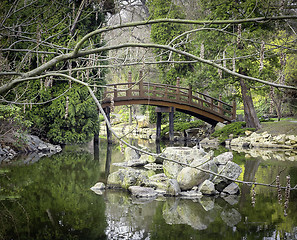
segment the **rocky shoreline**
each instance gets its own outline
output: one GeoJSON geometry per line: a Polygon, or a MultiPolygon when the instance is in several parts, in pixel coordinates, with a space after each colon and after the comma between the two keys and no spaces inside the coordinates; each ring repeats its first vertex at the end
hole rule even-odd
{"type": "Polygon", "coordinates": [[[21,151],[15,151],[14,149],[9,146],[5,146],[4,144],[0,145],[0,164],[7,164],[11,163],[13,159],[20,155],[23,155],[23,162],[26,164],[36,162],[42,157],[45,156],[50,156],[59,152],[63,150],[62,149],[61,146],[57,145],[50,144],[43,141],[38,137],[33,135],[27,135],[25,136],[26,142],[26,147],[21,151]]]}
{"type": "Polygon", "coordinates": [[[105,189],[116,188],[125,189],[129,191],[134,197],[148,199],[154,199],[161,195],[164,196],[177,196],[189,199],[201,198],[203,195],[210,196],[218,195],[222,197],[226,197],[239,194],[239,186],[234,182],[240,175],[242,171],[241,167],[232,161],[233,157],[232,152],[226,152],[214,158],[213,150],[207,153],[202,149],[196,147],[192,148],[188,147],[169,147],[164,150],[161,156],[175,161],[164,160],[143,154],[141,155],[133,149],[126,148],[125,154],[126,162],[116,165],[124,167],[110,174],[107,180],[107,185],[101,182],[94,185],[91,189],[99,194],[105,189]],[[151,166],[159,166],[154,169],[162,169],[162,172],[152,170],[151,166]],[[218,174],[225,177],[216,176],[218,174]],[[138,167],[144,167],[145,169],[138,167]]]}

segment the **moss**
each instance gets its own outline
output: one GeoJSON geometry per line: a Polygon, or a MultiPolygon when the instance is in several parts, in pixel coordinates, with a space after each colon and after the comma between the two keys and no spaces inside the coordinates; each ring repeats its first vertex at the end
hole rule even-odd
{"type": "Polygon", "coordinates": [[[250,131],[254,131],[257,129],[253,128],[244,128],[246,127],[246,123],[244,122],[236,122],[229,124],[224,127],[221,129],[214,132],[211,136],[215,138],[218,137],[218,138],[221,143],[228,139],[230,134],[233,134],[233,137],[236,137],[245,135],[245,131],[249,130],[250,131]]]}

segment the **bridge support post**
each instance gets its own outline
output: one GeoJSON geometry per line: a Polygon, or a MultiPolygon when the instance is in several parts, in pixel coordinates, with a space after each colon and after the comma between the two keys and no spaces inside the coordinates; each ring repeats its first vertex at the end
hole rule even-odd
{"type": "MultiPolygon", "coordinates": [[[[106,123],[107,138],[108,143],[111,143],[112,141],[112,135],[110,130],[107,124],[106,123]]],[[[110,123],[110,107],[108,106],[105,108],[104,109],[105,113],[110,123]]]]}
{"type": "Polygon", "coordinates": [[[161,112],[157,112],[157,121],[156,125],[157,123],[156,130],[156,140],[158,141],[160,140],[161,132],[161,126],[162,114],[161,112]]]}
{"type": "Polygon", "coordinates": [[[156,140],[159,141],[160,139],[161,131],[161,127],[162,113],[164,112],[169,113],[169,139],[171,143],[174,139],[174,125],[173,121],[174,117],[174,107],[156,107],[155,112],[156,110],[157,115],[157,119],[156,134],[156,140]]]}
{"type": "Polygon", "coordinates": [[[169,138],[170,142],[173,142],[174,138],[174,108],[172,107],[170,108],[169,117],[169,138]]]}

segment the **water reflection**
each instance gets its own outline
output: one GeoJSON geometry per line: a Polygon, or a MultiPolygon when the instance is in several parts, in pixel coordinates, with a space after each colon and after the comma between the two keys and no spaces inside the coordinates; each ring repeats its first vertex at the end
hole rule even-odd
{"type": "MultiPolygon", "coordinates": [[[[161,196],[155,200],[145,201],[133,197],[125,191],[106,190],[102,195],[97,195],[88,189],[99,181],[105,181],[108,174],[119,169],[111,163],[124,161],[124,157],[116,144],[109,144],[100,138],[99,145],[73,146],[66,146],[62,153],[48,158],[46,157],[31,165],[1,166],[0,171],[0,233],[0,239],[198,239],[272,239],[297,239],[297,193],[292,191],[287,211],[288,215],[284,217],[284,199],[279,203],[276,189],[261,187],[256,188],[256,202],[253,208],[251,202],[251,186],[241,185],[241,195],[211,198],[206,196],[200,199],[165,198],[161,196]],[[11,198],[17,194],[18,198],[11,198]]],[[[291,175],[291,186],[297,185],[297,163],[289,161],[264,160],[260,157],[247,159],[244,153],[234,152],[234,161],[244,169],[243,173],[240,178],[249,181],[256,179],[260,182],[272,183],[277,175],[280,175],[280,182],[284,186],[286,176],[291,175]]],[[[151,149],[155,151],[156,147],[153,143],[149,142],[131,140],[132,144],[151,149]]],[[[222,150],[215,150],[218,155],[222,150]]],[[[165,147],[161,143],[160,150],[165,147]]]]}

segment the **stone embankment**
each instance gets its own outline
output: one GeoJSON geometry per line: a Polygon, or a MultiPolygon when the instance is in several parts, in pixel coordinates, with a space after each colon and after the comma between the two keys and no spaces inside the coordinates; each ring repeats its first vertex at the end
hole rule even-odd
{"type": "Polygon", "coordinates": [[[244,137],[239,137],[231,140],[227,140],[226,143],[227,146],[233,146],[249,148],[276,148],[293,149],[297,149],[297,136],[281,134],[282,135],[273,136],[267,132],[264,132],[259,134],[255,132],[246,131],[246,136],[244,137]]]}
{"type": "Polygon", "coordinates": [[[0,164],[3,163],[9,163],[16,157],[21,154],[25,154],[24,157],[23,162],[25,163],[34,162],[38,161],[41,157],[46,156],[50,156],[61,151],[62,150],[61,146],[57,145],[55,145],[42,141],[39,137],[31,135],[27,135],[25,136],[26,142],[26,146],[23,151],[18,152],[14,150],[9,146],[5,146],[4,144],[0,145],[0,164]]]}
{"type": "MultiPolygon", "coordinates": [[[[233,157],[232,152],[227,152],[215,157],[212,151],[207,153],[202,149],[196,147],[192,148],[186,147],[167,147],[160,156],[170,160],[162,160],[160,157],[156,158],[146,155],[141,155],[134,150],[126,147],[125,155],[126,161],[123,163],[118,163],[117,166],[125,167],[110,174],[107,181],[107,188],[121,188],[129,190],[133,196],[141,198],[155,198],[159,196],[179,196],[183,198],[200,198],[204,195],[208,196],[213,195],[220,195],[223,197],[239,194],[239,188],[237,184],[232,181],[239,177],[242,171],[241,167],[232,161],[233,157]],[[162,173],[156,173],[154,169],[163,169],[162,173]],[[143,166],[146,170],[135,168],[143,166]]],[[[100,191],[105,188],[105,184],[99,183],[91,188],[95,191],[100,191]]]]}

